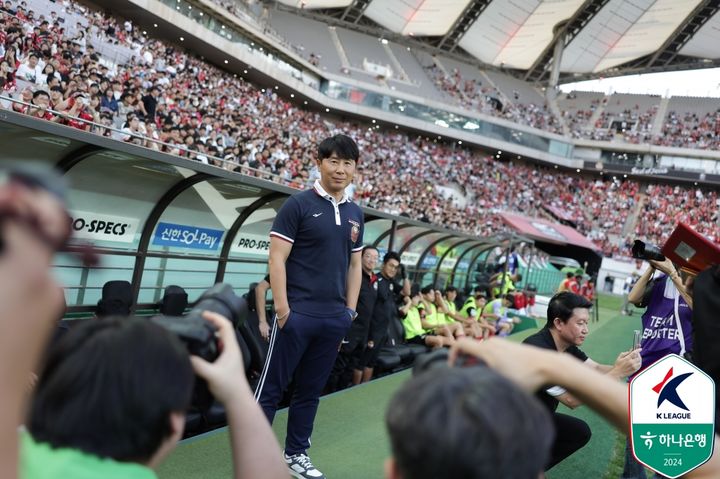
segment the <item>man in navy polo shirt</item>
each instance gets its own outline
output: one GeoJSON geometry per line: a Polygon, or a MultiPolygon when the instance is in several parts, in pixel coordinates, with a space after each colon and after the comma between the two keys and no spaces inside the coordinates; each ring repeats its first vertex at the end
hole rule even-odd
{"type": "Polygon", "coordinates": [[[270,233],[269,269],[273,291],[276,319],[271,333],[268,356],[255,395],[271,423],[284,391],[292,378],[295,385],[289,408],[285,453],[285,459],[292,477],[319,479],[324,477],[312,464],[306,454],[321,393],[331,371],[341,342],[357,315],[355,311],[362,278],[361,252],[363,248],[363,214],[360,207],[348,200],[343,191],[352,181],[359,155],[357,144],[346,135],[337,135],[320,142],[317,163],[320,176],[311,189],[291,196],[279,211],[270,233]]]}

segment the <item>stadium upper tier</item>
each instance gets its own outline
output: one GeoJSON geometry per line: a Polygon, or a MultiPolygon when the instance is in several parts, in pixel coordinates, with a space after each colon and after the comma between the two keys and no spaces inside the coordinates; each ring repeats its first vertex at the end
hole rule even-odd
{"type": "MultiPolygon", "coordinates": [[[[376,124],[341,121],[306,109],[278,96],[274,90],[257,87],[209,64],[178,47],[147,36],[132,24],[69,2],[44,4],[42,16],[11,1],[1,19],[0,44],[4,48],[1,79],[4,96],[2,107],[83,130],[243,173],[269,175],[276,181],[300,188],[312,182],[318,173],[314,167],[315,149],[319,140],[340,131],[355,137],[363,153],[353,195],[360,202],[382,210],[482,236],[493,235],[506,229],[497,212],[516,211],[530,216],[549,217],[560,211],[582,232],[594,240],[607,255],[625,256],[635,233],[654,243],[663,241],[674,221],[685,221],[714,241],[718,241],[718,198],[715,191],[640,184],[634,181],[611,178],[593,179],[541,166],[501,161],[484,153],[434,138],[385,129],[376,124]],[[83,26],[75,30],[61,28],[77,19],[83,26]],[[130,50],[134,53],[121,63],[116,53],[130,50]],[[456,193],[446,197],[436,186],[447,186],[456,193]],[[60,24],[55,18],[73,19],[60,24]],[[655,198],[660,190],[664,200],[655,198]]],[[[550,112],[538,104],[536,111],[523,101],[541,101],[541,93],[529,87],[481,72],[481,79],[471,85],[530,119],[530,109],[542,117],[550,112]]],[[[625,112],[611,100],[580,94],[576,99],[562,98],[568,112],[606,108],[611,115],[625,112]]],[[[403,67],[402,81],[411,86],[416,82],[407,79],[432,67],[421,57],[393,54],[394,60],[417,61],[417,67],[403,67]]],[[[462,78],[462,73],[452,62],[441,59],[434,65],[439,76],[451,68],[450,78],[462,78]]],[[[397,46],[378,43],[372,51],[374,61],[397,50],[397,46]]],[[[649,96],[628,106],[631,112],[640,112],[660,101],[649,96]]]]}

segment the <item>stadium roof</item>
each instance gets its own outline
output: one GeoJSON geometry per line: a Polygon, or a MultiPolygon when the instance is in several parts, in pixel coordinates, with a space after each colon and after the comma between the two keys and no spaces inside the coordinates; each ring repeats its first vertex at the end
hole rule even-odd
{"type": "Polygon", "coordinates": [[[564,51],[560,68],[562,81],[570,81],[634,73],[711,67],[720,65],[720,51],[716,47],[720,39],[720,0],[277,0],[285,8],[330,24],[362,31],[366,33],[465,59],[485,67],[502,69],[528,81],[547,83],[550,75],[554,49],[557,40],[564,37],[564,51]]]}

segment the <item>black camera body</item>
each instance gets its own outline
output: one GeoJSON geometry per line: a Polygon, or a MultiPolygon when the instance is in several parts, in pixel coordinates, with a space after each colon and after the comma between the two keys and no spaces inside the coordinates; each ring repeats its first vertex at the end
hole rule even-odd
{"type": "MultiPolygon", "coordinates": [[[[235,328],[244,323],[248,312],[248,307],[246,299],[236,296],[230,284],[218,283],[201,295],[192,310],[183,316],[154,316],[151,320],[177,336],[186,347],[190,355],[195,355],[209,362],[215,361],[220,354],[215,327],[202,318],[202,312],[207,311],[219,314],[229,319],[235,328]]],[[[193,393],[192,405],[203,411],[208,409],[212,404],[213,398],[208,388],[206,381],[196,377],[195,386],[193,393]]]]}
{"type": "Polygon", "coordinates": [[[647,244],[640,240],[635,240],[635,241],[632,247],[632,257],[636,259],[647,260],[661,261],[665,261],[665,256],[660,252],[660,248],[654,245],[647,244]]]}
{"type": "MultiPolygon", "coordinates": [[[[449,349],[442,348],[418,356],[415,360],[412,373],[414,376],[430,370],[441,369],[449,367],[448,363],[449,349]]],[[[453,366],[459,367],[486,366],[486,363],[482,360],[473,356],[464,355],[460,355],[453,366]]]]}

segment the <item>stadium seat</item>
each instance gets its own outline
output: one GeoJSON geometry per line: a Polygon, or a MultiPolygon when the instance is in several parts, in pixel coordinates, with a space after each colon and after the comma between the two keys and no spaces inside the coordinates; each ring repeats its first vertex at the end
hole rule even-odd
{"type": "Polygon", "coordinates": [[[167,316],[181,316],[184,312],[188,305],[188,296],[186,292],[182,287],[175,285],[170,285],[165,288],[164,295],[158,305],[160,313],[167,316]]]}
{"type": "Polygon", "coordinates": [[[119,315],[120,316],[127,316],[130,314],[132,305],[132,286],[128,281],[120,280],[113,280],[105,283],[102,288],[102,298],[97,302],[96,316],[103,317],[119,315]]]}
{"type": "Polygon", "coordinates": [[[411,365],[413,362],[416,355],[427,351],[426,347],[419,345],[413,345],[404,343],[404,329],[400,321],[396,317],[389,322],[388,329],[388,342],[383,348],[383,350],[393,352],[400,357],[403,365],[411,365]]]}
{"type": "Polygon", "coordinates": [[[375,366],[376,373],[384,373],[392,371],[397,368],[403,364],[401,357],[392,350],[386,350],[384,349],[380,351],[377,359],[376,368],[375,366]]]}

